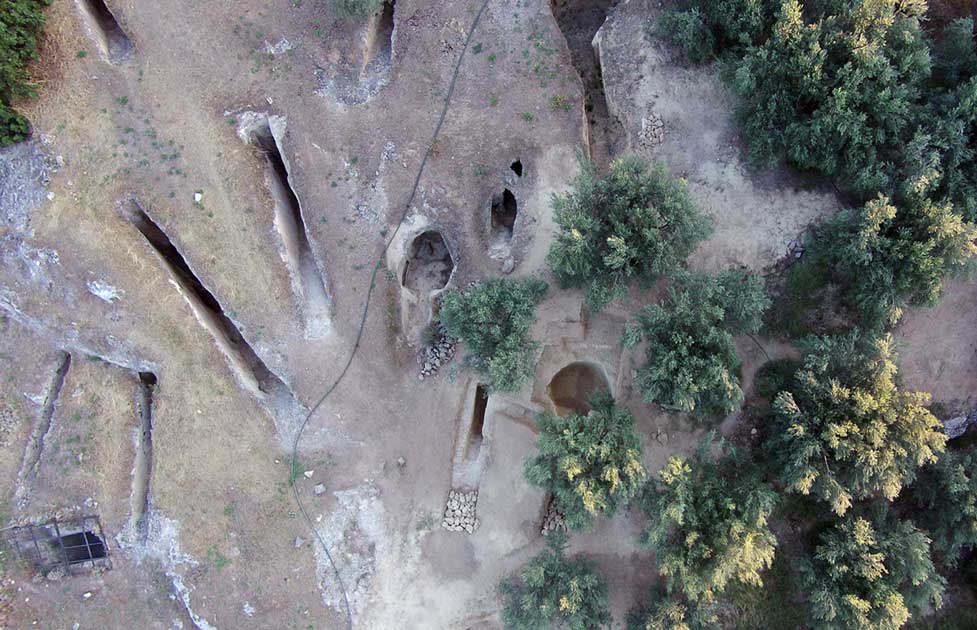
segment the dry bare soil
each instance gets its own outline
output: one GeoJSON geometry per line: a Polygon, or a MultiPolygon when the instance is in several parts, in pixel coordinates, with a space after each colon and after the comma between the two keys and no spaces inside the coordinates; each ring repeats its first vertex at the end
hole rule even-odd
{"type": "MultiPolygon", "coordinates": [[[[445,364],[421,381],[416,356],[438,292],[500,274],[549,277],[544,258],[554,233],[550,197],[567,189],[583,154],[602,164],[626,151],[665,163],[717,226],[690,262],[709,270],[741,265],[765,273],[806,226],[839,205],[831,192],[803,187],[788,172],[750,170],[731,114],[733,103],[713,68],[687,67],[670,46],[649,31],[659,3],[522,0],[490,0],[466,50],[440,136],[431,136],[479,4],[404,0],[364,24],[336,19],[319,0],[164,1],[74,0],[52,5],[36,75],[41,96],[20,106],[36,127],[32,142],[0,151],[0,493],[4,524],[21,525],[96,515],[107,558],[96,571],[39,571],[5,550],[2,625],[11,628],[344,628],[346,595],[355,628],[499,628],[496,583],[545,546],[540,533],[546,498],[522,479],[522,460],[533,452],[535,412],[579,399],[580,389],[604,384],[635,413],[651,470],[695,444],[703,430],[641,402],[631,383],[639,358],[621,350],[619,339],[627,318],[658,291],[636,292],[595,318],[582,313],[580,293],[551,288],[533,333],[543,343],[534,383],[515,395],[494,395],[478,406],[475,375],[445,364]],[[440,526],[451,490],[479,493],[471,533],[440,526]],[[340,373],[357,341],[357,354],[340,385],[312,416],[298,446],[298,467],[288,463],[301,420],[340,373]],[[294,483],[315,528],[310,530],[291,495],[294,483]],[[407,203],[426,152],[416,196],[407,203]],[[359,329],[368,294],[371,303],[360,338],[359,329]],[[336,562],[340,584],[317,536],[336,562]]],[[[977,284],[956,281],[939,308],[909,313],[900,329],[905,380],[955,411],[973,406],[977,368],[977,284]]],[[[572,543],[595,560],[610,583],[616,625],[641,600],[655,575],[653,554],[637,547],[640,516],[626,512],[572,543]]],[[[766,356],[751,339],[740,339],[746,385],[766,356]]],[[[791,350],[759,340],[774,358],[791,350]]],[[[735,432],[738,413],[721,426],[735,432]]]]}

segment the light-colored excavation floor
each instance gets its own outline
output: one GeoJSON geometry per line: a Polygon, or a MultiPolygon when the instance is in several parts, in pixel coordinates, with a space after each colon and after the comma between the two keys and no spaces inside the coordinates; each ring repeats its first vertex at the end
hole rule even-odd
{"type": "MultiPolygon", "coordinates": [[[[585,143],[583,91],[557,23],[544,0],[491,0],[463,64],[450,110],[391,255],[383,260],[358,355],[341,386],[314,416],[299,449],[301,467],[290,476],[288,457],[297,421],[339,372],[355,336],[373,267],[400,218],[474,12],[474,3],[397,0],[390,53],[361,27],[332,19],[321,2],[107,2],[134,45],[130,57],[114,65],[101,55],[73,2],[54,3],[43,45],[39,99],[22,105],[35,125],[37,145],[48,159],[49,182],[35,199],[0,183],[2,263],[0,267],[0,404],[3,519],[11,523],[96,512],[106,531],[113,569],[63,580],[32,579],[9,553],[3,556],[6,627],[70,628],[338,628],[344,625],[340,592],[289,494],[294,480],[341,571],[357,628],[498,628],[496,583],[544,546],[538,531],[545,497],[521,479],[521,461],[533,452],[533,414],[552,404],[546,390],[554,374],[575,361],[599,366],[617,398],[635,412],[651,470],[695,443],[703,431],[640,402],[630,378],[642,357],[622,352],[617,340],[629,316],[658,291],[636,292],[595,318],[580,313],[581,294],[552,288],[533,333],[543,342],[536,382],[515,395],[489,398],[477,457],[458,460],[458,447],[469,439],[474,380],[467,372],[419,380],[414,354],[429,299],[400,285],[410,238],[432,228],[441,233],[455,266],[448,287],[503,273],[549,276],[543,260],[552,237],[551,194],[567,190],[585,143]],[[300,280],[289,277],[289,250],[276,226],[266,158],[237,134],[249,112],[268,112],[286,120],[280,144],[315,264],[328,291],[328,335],[310,334],[300,280]],[[247,388],[247,370],[228,367],[234,347],[215,343],[214,325],[120,208],[133,199],[167,236],[281,389],[273,396],[247,388]],[[132,527],[138,463],[141,372],[154,374],[147,510],[143,530],[132,527]],[[474,534],[447,532],[438,525],[454,482],[479,491],[474,534]],[[501,251],[491,225],[491,202],[507,188],[518,201],[512,239],[501,251]],[[551,105],[555,96],[573,104],[569,111],[551,105]]],[[[646,31],[658,3],[630,0],[613,11],[598,38],[608,109],[624,127],[626,149],[665,163],[716,222],[715,235],[693,256],[692,265],[712,270],[738,264],[762,271],[785,253],[786,243],[837,203],[828,193],[801,189],[786,172],[750,172],[730,113],[732,102],[712,68],[686,68],[672,49],[646,31]]],[[[902,328],[904,379],[950,406],[974,404],[975,284],[956,281],[940,308],[909,313],[902,328]]],[[[654,579],[654,555],[636,547],[641,518],[628,512],[573,540],[573,547],[593,556],[610,582],[613,612],[618,625],[654,579]]],[[[766,358],[751,339],[738,340],[746,381],[766,358]]],[[[761,339],[772,357],[790,351],[761,339]]],[[[736,414],[721,426],[734,431],[736,414]]]]}

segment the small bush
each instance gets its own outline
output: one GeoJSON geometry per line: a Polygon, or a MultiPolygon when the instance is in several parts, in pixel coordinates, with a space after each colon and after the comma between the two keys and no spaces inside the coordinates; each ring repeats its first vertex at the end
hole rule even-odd
{"type": "Polygon", "coordinates": [[[499,587],[503,600],[502,621],[506,630],[544,630],[555,627],[566,628],[570,630],[590,630],[608,625],[611,620],[607,600],[607,587],[593,563],[585,559],[568,559],[565,555],[566,537],[554,531],[547,539],[550,549],[531,560],[519,573],[519,580],[514,575],[502,581],[499,587]]]}
{"type": "Polygon", "coordinates": [[[536,443],[538,454],[525,462],[525,475],[528,481],[553,493],[569,527],[576,530],[586,528],[599,516],[612,516],[637,493],[647,474],[642,461],[642,444],[634,429],[634,418],[628,409],[616,406],[609,392],[596,392],[590,397],[591,410],[586,416],[574,412],[562,418],[551,412],[544,412],[536,419],[540,434],[536,443]]]}
{"type": "Polygon", "coordinates": [[[384,0],[329,0],[330,7],[335,14],[341,17],[346,18],[364,19],[380,10],[384,4],[384,0]]]}
{"type": "Polygon", "coordinates": [[[449,336],[462,339],[470,354],[467,358],[468,365],[487,378],[489,388],[498,391],[517,391],[533,376],[535,355],[539,344],[528,335],[535,320],[535,307],[547,293],[547,284],[541,280],[496,278],[484,281],[464,290],[452,290],[444,293],[440,318],[449,336]]]}
{"type": "Polygon", "coordinates": [[[598,179],[591,163],[584,163],[580,174],[574,179],[572,192],[554,197],[554,220],[560,229],[546,259],[563,287],[585,287],[587,304],[592,311],[599,311],[608,303],[624,294],[631,283],[637,281],[646,284],[680,269],[696,244],[710,233],[710,222],[696,210],[683,183],[668,177],[660,164],[651,170],[638,157],[630,156],[612,161],[606,178],[598,179]]]}

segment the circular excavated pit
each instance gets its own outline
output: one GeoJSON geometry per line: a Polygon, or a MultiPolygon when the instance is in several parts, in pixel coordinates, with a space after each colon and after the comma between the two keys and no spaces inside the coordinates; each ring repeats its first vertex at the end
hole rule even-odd
{"type": "Polygon", "coordinates": [[[586,414],[591,410],[587,400],[591,393],[601,390],[609,390],[609,385],[602,369],[595,364],[583,362],[575,362],[561,369],[552,379],[548,388],[549,394],[558,414],[564,416],[574,412],[586,414]]]}
{"type": "Polygon", "coordinates": [[[447,283],[454,268],[454,263],[449,250],[440,232],[432,230],[418,235],[413,241],[410,246],[407,260],[404,267],[402,278],[403,286],[421,294],[426,294],[443,288],[447,283]]]}

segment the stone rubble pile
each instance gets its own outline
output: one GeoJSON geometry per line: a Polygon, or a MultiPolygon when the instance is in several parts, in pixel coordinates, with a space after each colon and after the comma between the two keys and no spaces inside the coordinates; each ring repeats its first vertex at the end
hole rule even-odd
{"type": "Polygon", "coordinates": [[[452,490],[449,494],[442,523],[442,527],[449,531],[464,531],[471,534],[478,528],[479,522],[476,516],[476,507],[478,494],[477,490],[466,493],[452,490]]]}
{"type": "Polygon", "coordinates": [[[641,130],[639,134],[640,143],[646,146],[653,147],[660,145],[664,141],[665,129],[663,119],[657,114],[652,113],[649,117],[643,117],[641,120],[641,130]]]}
{"type": "Polygon", "coordinates": [[[437,328],[438,334],[438,340],[432,345],[427,346],[421,349],[416,358],[419,368],[418,380],[422,381],[426,378],[435,375],[441,366],[451,361],[454,355],[455,341],[449,337],[443,324],[439,323],[437,328]]]}
{"type": "Polygon", "coordinates": [[[548,501],[541,528],[541,535],[546,536],[550,531],[561,530],[567,532],[567,527],[565,521],[565,515],[558,509],[555,497],[550,496],[548,501]]]}

